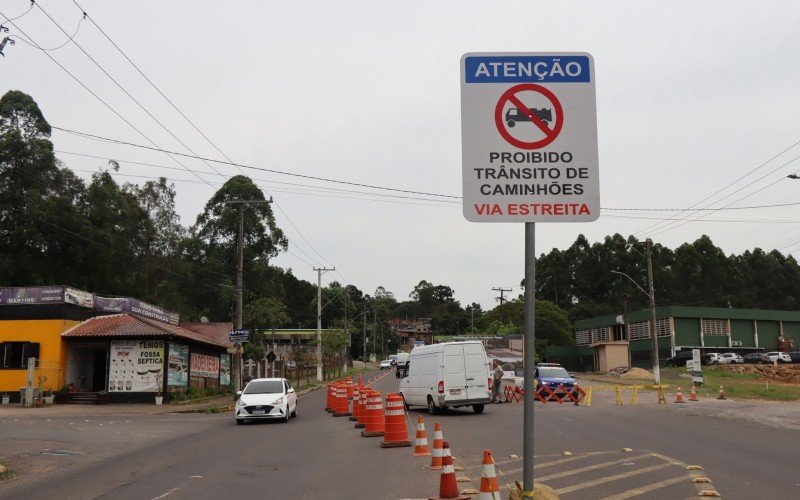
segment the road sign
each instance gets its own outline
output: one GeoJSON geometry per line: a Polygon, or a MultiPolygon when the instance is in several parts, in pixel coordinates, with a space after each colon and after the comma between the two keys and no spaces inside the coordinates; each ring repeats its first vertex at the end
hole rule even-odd
{"type": "Polygon", "coordinates": [[[475,222],[586,222],[596,220],[600,214],[594,59],[588,53],[468,53],[461,58],[463,212],[466,219],[475,222]]]}
{"type": "Polygon", "coordinates": [[[249,330],[235,330],[229,332],[229,338],[230,342],[238,343],[245,342],[249,342],[249,330]]]}
{"type": "Polygon", "coordinates": [[[266,357],[267,361],[271,364],[277,359],[277,357],[273,351],[270,351],[267,355],[266,357]]]}

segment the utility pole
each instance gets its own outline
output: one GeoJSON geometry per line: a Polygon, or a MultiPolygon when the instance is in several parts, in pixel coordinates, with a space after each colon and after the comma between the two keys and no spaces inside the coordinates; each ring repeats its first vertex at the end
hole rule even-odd
{"type": "Polygon", "coordinates": [[[367,344],[368,342],[366,322],[367,314],[366,305],[364,305],[362,309],[362,313],[363,335],[363,358],[366,367],[367,357],[367,344]]]}
{"type": "Polygon", "coordinates": [[[655,306],[654,285],[652,263],[652,240],[648,238],[646,241],[647,245],[647,263],[648,269],[649,295],[651,315],[652,356],[654,381],[656,385],[660,385],[660,378],[659,359],[657,333],[656,304],[655,306]]]}
{"type": "Polygon", "coordinates": [[[509,293],[513,290],[509,288],[508,289],[500,287],[496,288],[492,288],[493,291],[496,291],[500,293],[499,302],[500,300],[500,322],[503,323],[503,304],[505,300],[504,298],[504,294],[505,292],[509,292],[509,293]]]}
{"type": "MultiPolygon", "coordinates": [[[[235,294],[236,302],[235,318],[236,330],[242,330],[242,311],[243,289],[243,225],[244,223],[243,212],[245,205],[252,204],[269,204],[273,202],[272,197],[268,200],[230,200],[223,202],[227,205],[239,205],[239,223],[238,246],[237,269],[235,294]]],[[[235,345],[236,350],[234,364],[234,382],[235,390],[238,391],[242,389],[242,355],[243,351],[241,343],[237,342],[235,345]]]]}
{"type": "Polygon", "coordinates": [[[322,364],[321,326],[322,305],[321,302],[321,274],[328,271],[335,271],[335,267],[333,268],[312,268],[318,273],[317,308],[317,346],[316,350],[317,372],[317,381],[323,381],[322,364]]]}
{"type": "Polygon", "coordinates": [[[375,310],[373,308],[373,330],[372,341],[373,339],[372,346],[372,357],[375,357],[376,353],[377,336],[377,315],[375,310]]]}
{"type": "Polygon", "coordinates": [[[632,365],[630,345],[630,334],[628,326],[627,308],[628,300],[631,296],[625,292],[622,296],[623,296],[623,334],[624,338],[628,343],[627,349],[628,353],[628,367],[631,367],[632,365]]]}

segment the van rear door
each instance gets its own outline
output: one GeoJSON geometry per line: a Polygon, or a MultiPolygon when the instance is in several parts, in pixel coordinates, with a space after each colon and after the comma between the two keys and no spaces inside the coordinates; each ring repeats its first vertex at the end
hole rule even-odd
{"type": "Polygon", "coordinates": [[[445,393],[446,399],[466,399],[467,385],[464,357],[464,345],[445,345],[443,355],[443,373],[445,393]]]}
{"type": "Polygon", "coordinates": [[[467,391],[466,398],[470,400],[483,399],[488,399],[490,396],[488,384],[489,371],[488,364],[488,359],[482,344],[475,344],[469,343],[464,345],[464,360],[466,368],[466,379],[467,391]]]}

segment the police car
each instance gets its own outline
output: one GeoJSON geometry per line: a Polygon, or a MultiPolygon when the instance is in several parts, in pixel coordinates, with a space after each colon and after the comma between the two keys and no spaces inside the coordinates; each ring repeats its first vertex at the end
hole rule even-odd
{"type": "MultiPolygon", "coordinates": [[[[576,380],[559,364],[555,363],[541,363],[536,366],[534,377],[536,381],[537,392],[542,392],[541,387],[546,386],[554,392],[562,385],[570,393],[576,384],[576,380]]],[[[567,394],[562,390],[557,393],[560,395],[567,394]]]]}

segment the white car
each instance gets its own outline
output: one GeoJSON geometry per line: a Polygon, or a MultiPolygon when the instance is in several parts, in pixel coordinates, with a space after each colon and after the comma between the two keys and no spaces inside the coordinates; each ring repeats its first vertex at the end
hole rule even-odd
{"type": "Polygon", "coordinates": [[[280,419],[287,423],[290,417],[297,417],[297,395],[287,379],[279,378],[260,378],[251,380],[246,386],[243,391],[237,392],[237,400],[234,413],[237,424],[242,425],[248,420],[271,419],[280,419]]]}
{"type": "Polygon", "coordinates": [[[724,353],[719,355],[717,362],[721,364],[741,364],[745,362],[742,356],[736,353],[724,353]]]}
{"type": "Polygon", "coordinates": [[[392,364],[390,360],[386,359],[387,360],[382,360],[380,363],[380,370],[392,369],[392,364]]]}
{"type": "Polygon", "coordinates": [[[786,352],[782,352],[773,351],[769,352],[764,353],[769,357],[771,363],[776,360],[779,362],[788,363],[792,362],[790,355],[786,352]]]}

